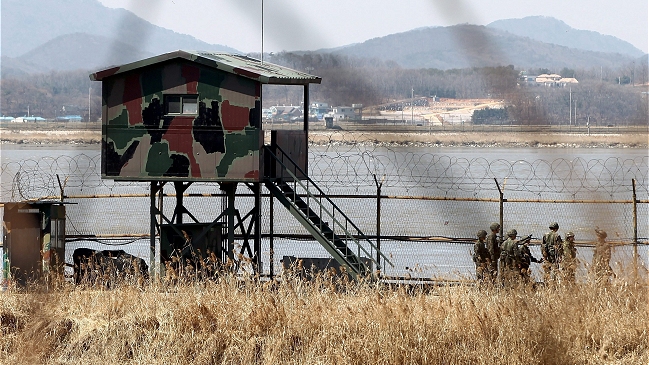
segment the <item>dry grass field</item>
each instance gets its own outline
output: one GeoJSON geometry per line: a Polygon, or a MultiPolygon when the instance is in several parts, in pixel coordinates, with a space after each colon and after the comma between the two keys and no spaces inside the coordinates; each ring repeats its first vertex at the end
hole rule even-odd
{"type": "Polygon", "coordinates": [[[226,275],[215,281],[126,285],[110,289],[73,287],[67,283],[56,289],[0,292],[0,363],[9,364],[490,364],[649,364],[649,323],[647,286],[618,280],[613,284],[601,287],[588,283],[571,286],[508,289],[477,287],[470,284],[432,287],[426,290],[370,284],[360,284],[320,278],[309,282],[288,275],[277,281],[265,282],[226,275]]]}
{"type": "MultiPolygon", "coordinates": [[[[625,128],[593,128],[590,136],[583,128],[574,130],[544,128],[526,130],[522,128],[514,127],[503,130],[490,130],[482,125],[479,131],[458,126],[450,126],[433,130],[410,125],[374,125],[341,122],[342,129],[326,129],[319,123],[310,126],[309,139],[313,144],[343,143],[350,144],[358,143],[384,145],[400,145],[413,144],[433,146],[520,147],[620,147],[647,148],[649,144],[649,135],[646,128],[635,127],[625,128]]],[[[101,125],[97,123],[73,125],[62,123],[52,125],[48,124],[18,125],[5,123],[0,128],[0,142],[14,144],[54,144],[58,145],[99,144],[101,140],[101,125]]],[[[295,129],[301,128],[299,122],[283,126],[295,129]]]]}
{"type": "Polygon", "coordinates": [[[414,132],[408,133],[396,132],[340,131],[335,132],[323,131],[310,131],[309,136],[310,141],[316,144],[339,143],[395,144],[413,144],[442,146],[465,146],[488,147],[492,146],[513,147],[620,147],[647,148],[649,140],[649,135],[640,133],[612,133],[590,134],[534,132],[508,132],[504,133],[464,132],[458,131],[427,133],[423,132],[414,132]]]}

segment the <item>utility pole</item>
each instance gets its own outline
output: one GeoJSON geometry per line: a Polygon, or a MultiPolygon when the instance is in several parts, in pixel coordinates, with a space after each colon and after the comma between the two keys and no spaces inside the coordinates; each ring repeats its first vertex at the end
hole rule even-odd
{"type": "Polygon", "coordinates": [[[262,65],[263,63],[263,59],[264,49],[263,45],[264,41],[264,2],[265,1],[261,0],[261,51],[260,60],[262,65]]]}
{"type": "Polygon", "coordinates": [[[411,91],[411,121],[414,126],[414,88],[412,88],[411,91]]]}
{"type": "Polygon", "coordinates": [[[569,96],[569,126],[571,126],[572,122],[572,102],[571,87],[569,90],[569,96]]]}

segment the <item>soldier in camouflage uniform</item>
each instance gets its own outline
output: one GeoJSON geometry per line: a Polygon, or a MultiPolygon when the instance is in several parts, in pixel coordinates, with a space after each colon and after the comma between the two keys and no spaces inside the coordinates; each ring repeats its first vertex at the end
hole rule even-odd
{"type": "Polygon", "coordinates": [[[500,245],[499,241],[498,236],[500,229],[500,224],[495,222],[490,225],[491,232],[488,236],[486,242],[486,246],[489,253],[489,272],[491,281],[495,282],[498,275],[498,260],[500,256],[500,245]]]}
{"type": "Polygon", "coordinates": [[[612,268],[610,267],[611,251],[610,245],[605,240],[608,234],[604,231],[599,229],[594,229],[598,238],[598,241],[595,246],[593,257],[592,269],[597,283],[600,284],[607,283],[612,275],[614,275],[612,268]]]}
{"type": "Polygon", "coordinates": [[[502,243],[500,258],[500,273],[503,284],[507,285],[511,285],[517,282],[520,277],[520,272],[522,257],[516,240],[517,232],[514,228],[507,232],[508,239],[502,243]]]}
{"type": "Polygon", "coordinates": [[[521,262],[520,275],[524,282],[530,282],[531,272],[530,268],[531,262],[538,263],[542,263],[542,260],[536,259],[532,254],[529,248],[529,240],[526,240],[519,245],[519,249],[521,253],[521,262]]]}
{"type": "Polygon", "coordinates": [[[476,266],[476,275],[477,279],[481,282],[485,279],[485,274],[488,274],[489,257],[489,253],[485,245],[485,238],[487,237],[487,233],[485,230],[481,230],[477,232],[478,239],[474,245],[473,260],[476,266]]]}
{"type": "Polygon", "coordinates": [[[552,222],[549,226],[550,231],[544,235],[541,247],[541,250],[543,258],[544,280],[546,283],[556,278],[558,271],[562,255],[562,241],[561,237],[558,233],[559,226],[557,222],[552,222]]]}
{"type": "Polygon", "coordinates": [[[566,282],[571,283],[575,283],[575,273],[577,265],[576,253],[576,249],[574,244],[574,240],[575,236],[573,232],[568,232],[566,235],[566,240],[563,242],[562,247],[563,252],[562,255],[562,260],[561,264],[562,276],[566,282]]]}

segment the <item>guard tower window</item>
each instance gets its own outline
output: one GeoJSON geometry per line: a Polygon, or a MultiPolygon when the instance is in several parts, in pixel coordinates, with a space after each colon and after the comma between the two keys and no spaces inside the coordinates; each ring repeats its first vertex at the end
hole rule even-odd
{"type": "Polygon", "coordinates": [[[166,114],[194,115],[198,114],[198,95],[165,95],[165,108],[166,114]]]}

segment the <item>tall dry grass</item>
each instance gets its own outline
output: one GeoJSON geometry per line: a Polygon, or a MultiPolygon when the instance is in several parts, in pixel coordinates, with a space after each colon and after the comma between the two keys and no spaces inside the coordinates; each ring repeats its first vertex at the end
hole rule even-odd
{"type": "Polygon", "coordinates": [[[320,278],[307,282],[296,276],[286,276],[277,281],[267,282],[225,275],[214,281],[178,281],[144,285],[118,285],[109,290],[102,287],[76,287],[65,283],[47,291],[41,289],[13,290],[0,293],[0,363],[8,364],[342,364],[649,364],[647,286],[620,281],[605,287],[587,283],[572,286],[505,289],[465,285],[432,287],[426,290],[371,284],[363,284],[320,278]]]}

